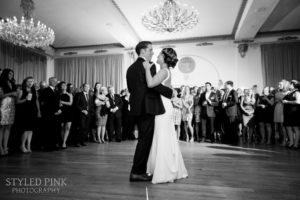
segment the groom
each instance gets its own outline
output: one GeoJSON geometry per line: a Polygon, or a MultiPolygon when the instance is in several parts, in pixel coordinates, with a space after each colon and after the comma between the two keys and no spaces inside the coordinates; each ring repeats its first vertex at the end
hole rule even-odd
{"type": "MultiPolygon", "coordinates": [[[[144,61],[150,62],[153,55],[152,43],[148,41],[143,41],[138,43],[136,47],[136,52],[139,57],[128,69],[126,74],[127,84],[130,95],[129,104],[130,102],[130,114],[136,118],[139,136],[134,157],[132,169],[130,175],[130,181],[151,181],[152,177],[146,174],[147,163],[152,143],[153,136],[154,130],[155,115],[159,115],[164,113],[165,111],[160,95],[162,95],[168,98],[172,98],[173,90],[169,88],[162,85],[159,85],[151,89],[147,87],[145,71],[143,64],[144,61]]],[[[156,75],[156,68],[154,64],[151,68],[152,75],[156,75]]]]}

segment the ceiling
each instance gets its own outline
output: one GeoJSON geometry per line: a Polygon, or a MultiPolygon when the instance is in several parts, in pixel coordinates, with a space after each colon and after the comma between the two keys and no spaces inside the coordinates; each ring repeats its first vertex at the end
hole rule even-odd
{"type": "MultiPolygon", "coordinates": [[[[161,34],[149,31],[142,25],[141,20],[142,13],[150,9],[156,4],[160,3],[162,0],[52,0],[34,0],[36,8],[34,12],[34,19],[39,20],[54,30],[56,38],[53,47],[57,49],[61,49],[75,47],[100,46],[118,46],[131,47],[141,40],[150,40],[157,43],[173,43],[185,41],[208,41],[212,38],[217,39],[232,39],[239,40],[255,38],[257,34],[275,32],[300,31],[300,0],[190,0],[180,0],[181,3],[185,3],[198,9],[200,16],[200,21],[196,27],[185,32],[173,34],[161,34]]],[[[19,5],[21,0],[0,0],[0,17],[5,18],[15,16],[19,18],[22,14],[19,5]]]]}

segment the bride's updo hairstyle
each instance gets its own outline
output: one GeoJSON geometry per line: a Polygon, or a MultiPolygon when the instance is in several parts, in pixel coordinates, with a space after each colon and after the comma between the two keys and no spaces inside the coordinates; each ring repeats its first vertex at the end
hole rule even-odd
{"type": "Polygon", "coordinates": [[[162,51],[162,53],[164,57],[164,62],[168,65],[166,66],[174,68],[176,65],[178,61],[177,55],[176,51],[172,48],[164,48],[162,51]]]}

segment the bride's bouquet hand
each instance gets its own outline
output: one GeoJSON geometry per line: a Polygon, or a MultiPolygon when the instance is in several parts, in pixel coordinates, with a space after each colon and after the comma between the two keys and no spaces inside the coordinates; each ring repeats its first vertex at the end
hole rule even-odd
{"type": "Polygon", "coordinates": [[[148,61],[144,61],[143,64],[144,68],[146,69],[150,69],[154,63],[149,63],[148,61]]]}

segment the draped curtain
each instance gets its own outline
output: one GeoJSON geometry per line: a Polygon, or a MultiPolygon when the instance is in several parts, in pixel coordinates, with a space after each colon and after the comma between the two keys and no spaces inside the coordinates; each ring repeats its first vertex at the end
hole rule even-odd
{"type": "Polygon", "coordinates": [[[130,65],[135,62],[135,61],[137,58],[137,57],[134,51],[128,51],[129,60],[130,64],[129,62],[130,65]]]}
{"type": "Polygon", "coordinates": [[[107,86],[111,85],[115,87],[117,93],[123,88],[123,81],[122,83],[123,75],[123,55],[103,55],[101,56],[91,56],[79,57],[59,58],[55,59],[55,76],[59,80],[64,81],[68,83],[72,83],[76,87],[80,87],[83,83],[87,82],[93,87],[96,82],[100,82],[101,85],[107,86]]]}
{"type": "Polygon", "coordinates": [[[26,77],[31,76],[38,82],[46,80],[46,72],[47,60],[46,56],[36,53],[31,50],[24,47],[17,46],[7,42],[0,40],[0,69],[9,68],[14,70],[14,78],[16,79],[16,83],[21,83],[26,77]]]}
{"type": "Polygon", "coordinates": [[[300,42],[296,42],[294,43],[272,44],[261,45],[262,62],[263,80],[265,86],[277,86],[279,81],[283,79],[290,80],[300,80],[300,42]]]}

